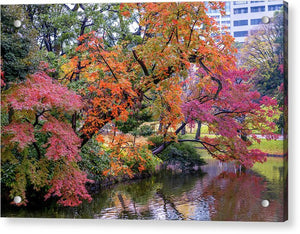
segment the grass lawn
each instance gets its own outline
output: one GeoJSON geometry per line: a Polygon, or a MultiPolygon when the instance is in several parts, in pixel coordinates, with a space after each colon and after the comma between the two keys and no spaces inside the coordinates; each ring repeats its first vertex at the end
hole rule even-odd
{"type": "MultiPolygon", "coordinates": [[[[269,154],[278,155],[283,155],[284,153],[284,146],[283,148],[284,141],[280,140],[271,140],[261,139],[261,140],[260,144],[256,143],[255,143],[248,149],[259,149],[264,152],[269,154]]],[[[194,139],[195,137],[196,130],[196,126],[193,128],[188,127],[190,126],[186,126],[186,134],[184,135],[179,135],[181,139],[194,139]]],[[[215,136],[216,135],[210,134],[209,135],[208,126],[206,125],[202,125],[201,130],[201,137],[205,136],[210,138],[214,138],[215,136]]],[[[198,149],[200,154],[204,156],[202,157],[207,157],[208,154],[207,154],[206,150],[202,149],[198,149]]],[[[203,146],[199,143],[195,142],[191,142],[189,143],[195,147],[201,147],[203,146]]],[[[158,122],[152,122],[154,123],[150,123],[153,125],[158,129],[158,122]]]]}
{"type": "MultiPolygon", "coordinates": [[[[260,145],[259,143],[255,143],[248,149],[259,149],[264,152],[270,154],[281,155],[285,154],[283,152],[283,147],[284,141],[280,140],[271,140],[261,139],[260,145]]],[[[196,134],[186,134],[180,137],[183,139],[194,139],[195,135],[196,134]]],[[[196,142],[192,142],[190,143],[196,147],[202,147],[202,145],[196,142]]],[[[216,137],[213,135],[203,134],[200,136],[204,137],[202,136],[212,137],[210,138],[216,137]]]]}
{"type": "Polygon", "coordinates": [[[271,140],[269,141],[265,139],[261,139],[261,140],[260,144],[256,143],[255,143],[248,149],[259,149],[264,152],[270,154],[282,155],[284,154],[283,150],[283,146],[284,142],[283,140],[271,140]]]}
{"type": "MultiPolygon", "coordinates": [[[[186,133],[188,134],[195,135],[197,128],[197,126],[196,126],[192,128],[190,128],[187,124],[186,129],[186,133]]],[[[143,123],[149,125],[153,127],[155,131],[158,131],[159,126],[159,122],[157,121],[155,122],[151,122],[143,123]]],[[[210,133],[208,131],[208,126],[203,124],[201,127],[201,136],[202,134],[206,134],[210,133]]],[[[175,129],[171,129],[174,131],[175,131],[175,129]]]]}
{"type": "MultiPolygon", "coordinates": [[[[195,138],[195,134],[192,134],[188,133],[184,135],[178,135],[182,138],[180,139],[194,139],[195,138]]],[[[214,138],[215,136],[216,135],[208,134],[202,134],[202,132],[200,138],[205,136],[210,138],[214,138]]]]}
{"type": "MultiPolygon", "coordinates": [[[[256,172],[266,177],[267,181],[284,181],[287,174],[287,158],[268,157],[266,163],[255,163],[251,169],[256,172]]],[[[284,140],[271,140],[261,139],[261,143],[255,143],[248,149],[259,149],[264,152],[269,154],[278,155],[284,155],[284,140]]],[[[201,156],[204,160],[211,158],[211,155],[204,149],[197,148],[197,150],[201,156]]],[[[187,134],[179,136],[183,139],[194,139],[195,133],[190,134],[187,130],[187,134]]],[[[202,147],[201,143],[193,142],[189,142],[195,147],[202,147]]],[[[205,136],[212,137],[216,137],[213,135],[209,135],[207,131],[204,134],[201,130],[201,137],[205,136]]]]}

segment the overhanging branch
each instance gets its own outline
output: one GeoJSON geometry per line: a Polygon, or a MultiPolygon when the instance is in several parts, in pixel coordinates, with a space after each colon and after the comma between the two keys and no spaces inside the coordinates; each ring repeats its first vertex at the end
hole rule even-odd
{"type": "Polygon", "coordinates": [[[211,73],[210,69],[205,66],[202,60],[204,59],[202,58],[200,58],[199,61],[200,64],[206,72],[210,75],[212,80],[216,82],[218,84],[218,88],[217,91],[214,96],[214,99],[216,99],[222,89],[222,84],[220,80],[214,76],[212,72],[211,73]]]}

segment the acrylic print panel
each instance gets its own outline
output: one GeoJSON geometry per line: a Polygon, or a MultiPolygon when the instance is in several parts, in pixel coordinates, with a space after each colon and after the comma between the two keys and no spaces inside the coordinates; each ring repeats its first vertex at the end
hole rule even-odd
{"type": "Polygon", "coordinates": [[[130,3],[27,5],[1,5],[1,16],[1,213],[2,217],[121,219],[206,220],[217,221],[287,221],[287,112],[287,4],[281,1],[266,1],[130,3]]]}

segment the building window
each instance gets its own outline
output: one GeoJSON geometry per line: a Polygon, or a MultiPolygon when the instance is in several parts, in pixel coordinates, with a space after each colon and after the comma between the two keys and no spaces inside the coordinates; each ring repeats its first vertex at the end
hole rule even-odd
{"type": "Polygon", "coordinates": [[[222,21],[222,24],[230,24],[230,21],[222,21]]]}
{"type": "Polygon", "coordinates": [[[238,31],[234,32],[234,37],[247,37],[248,35],[248,31],[238,31]]]}
{"type": "Polygon", "coordinates": [[[221,17],[218,15],[214,16],[211,16],[211,18],[215,19],[219,19],[221,17]]]}
{"type": "Polygon", "coordinates": [[[225,5],[225,12],[230,12],[230,2],[226,2],[225,5]]]}
{"type": "Polygon", "coordinates": [[[238,21],[234,21],[234,26],[243,26],[248,25],[248,20],[236,20],[238,21]]]}
{"type": "Polygon", "coordinates": [[[277,11],[281,9],[282,5],[283,4],[278,4],[280,5],[269,5],[268,7],[268,11],[277,11]]]}
{"type": "Polygon", "coordinates": [[[235,5],[239,5],[246,4],[249,2],[245,1],[234,1],[233,4],[235,5]]]}
{"type": "Polygon", "coordinates": [[[226,15],[222,16],[222,19],[226,20],[224,19],[230,19],[230,15],[226,15]]]}
{"type": "Polygon", "coordinates": [[[257,19],[251,19],[251,25],[258,25],[262,23],[261,20],[261,18],[257,19]]]}
{"type": "Polygon", "coordinates": [[[248,8],[238,8],[234,9],[234,14],[239,14],[248,13],[248,8]]]}
{"type": "Polygon", "coordinates": [[[219,10],[214,10],[210,8],[209,8],[207,12],[207,13],[211,14],[212,13],[219,13],[219,10]]]}
{"type": "Polygon", "coordinates": [[[255,7],[251,7],[251,12],[264,12],[265,10],[265,6],[259,6],[255,7]]]}

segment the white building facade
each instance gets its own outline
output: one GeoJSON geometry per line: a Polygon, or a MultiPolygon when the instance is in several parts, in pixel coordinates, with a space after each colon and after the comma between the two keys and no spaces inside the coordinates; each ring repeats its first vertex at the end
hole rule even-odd
{"type": "Polygon", "coordinates": [[[226,1],[225,9],[226,15],[222,16],[218,10],[214,10],[208,9],[207,13],[212,19],[213,17],[220,27],[220,31],[227,30],[234,37],[237,42],[244,42],[246,37],[255,33],[255,31],[262,22],[262,17],[266,16],[272,18],[275,11],[279,11],[283,5],[283,0],[262,0],[260,1],[226,1]]]}
{"type": "Polygon", "coordinates": [[[224,30],[230,31],[231,29],[231,6],[232,2],[228,1],[226,1],[225,4],[225,10],[226,14],[222,16],[219,10],[214,10],[208,9],[208,10],[207,14],[217,22],[220,28],[221,33],[224,30]]]}
{"type": "Polygon", "coordinates": [[[273,0],[267,0],[263,1],[231,1],[231,8],[230,12],[231,16],[231,23],[230,32],[233,37],[239,42],[244,42],[246,37],[255,33],[258,27],[262,22],[262,17],[266,16],[272,18],[275,11],[279,11],[283,5],[283,1],[273,0]]]}

